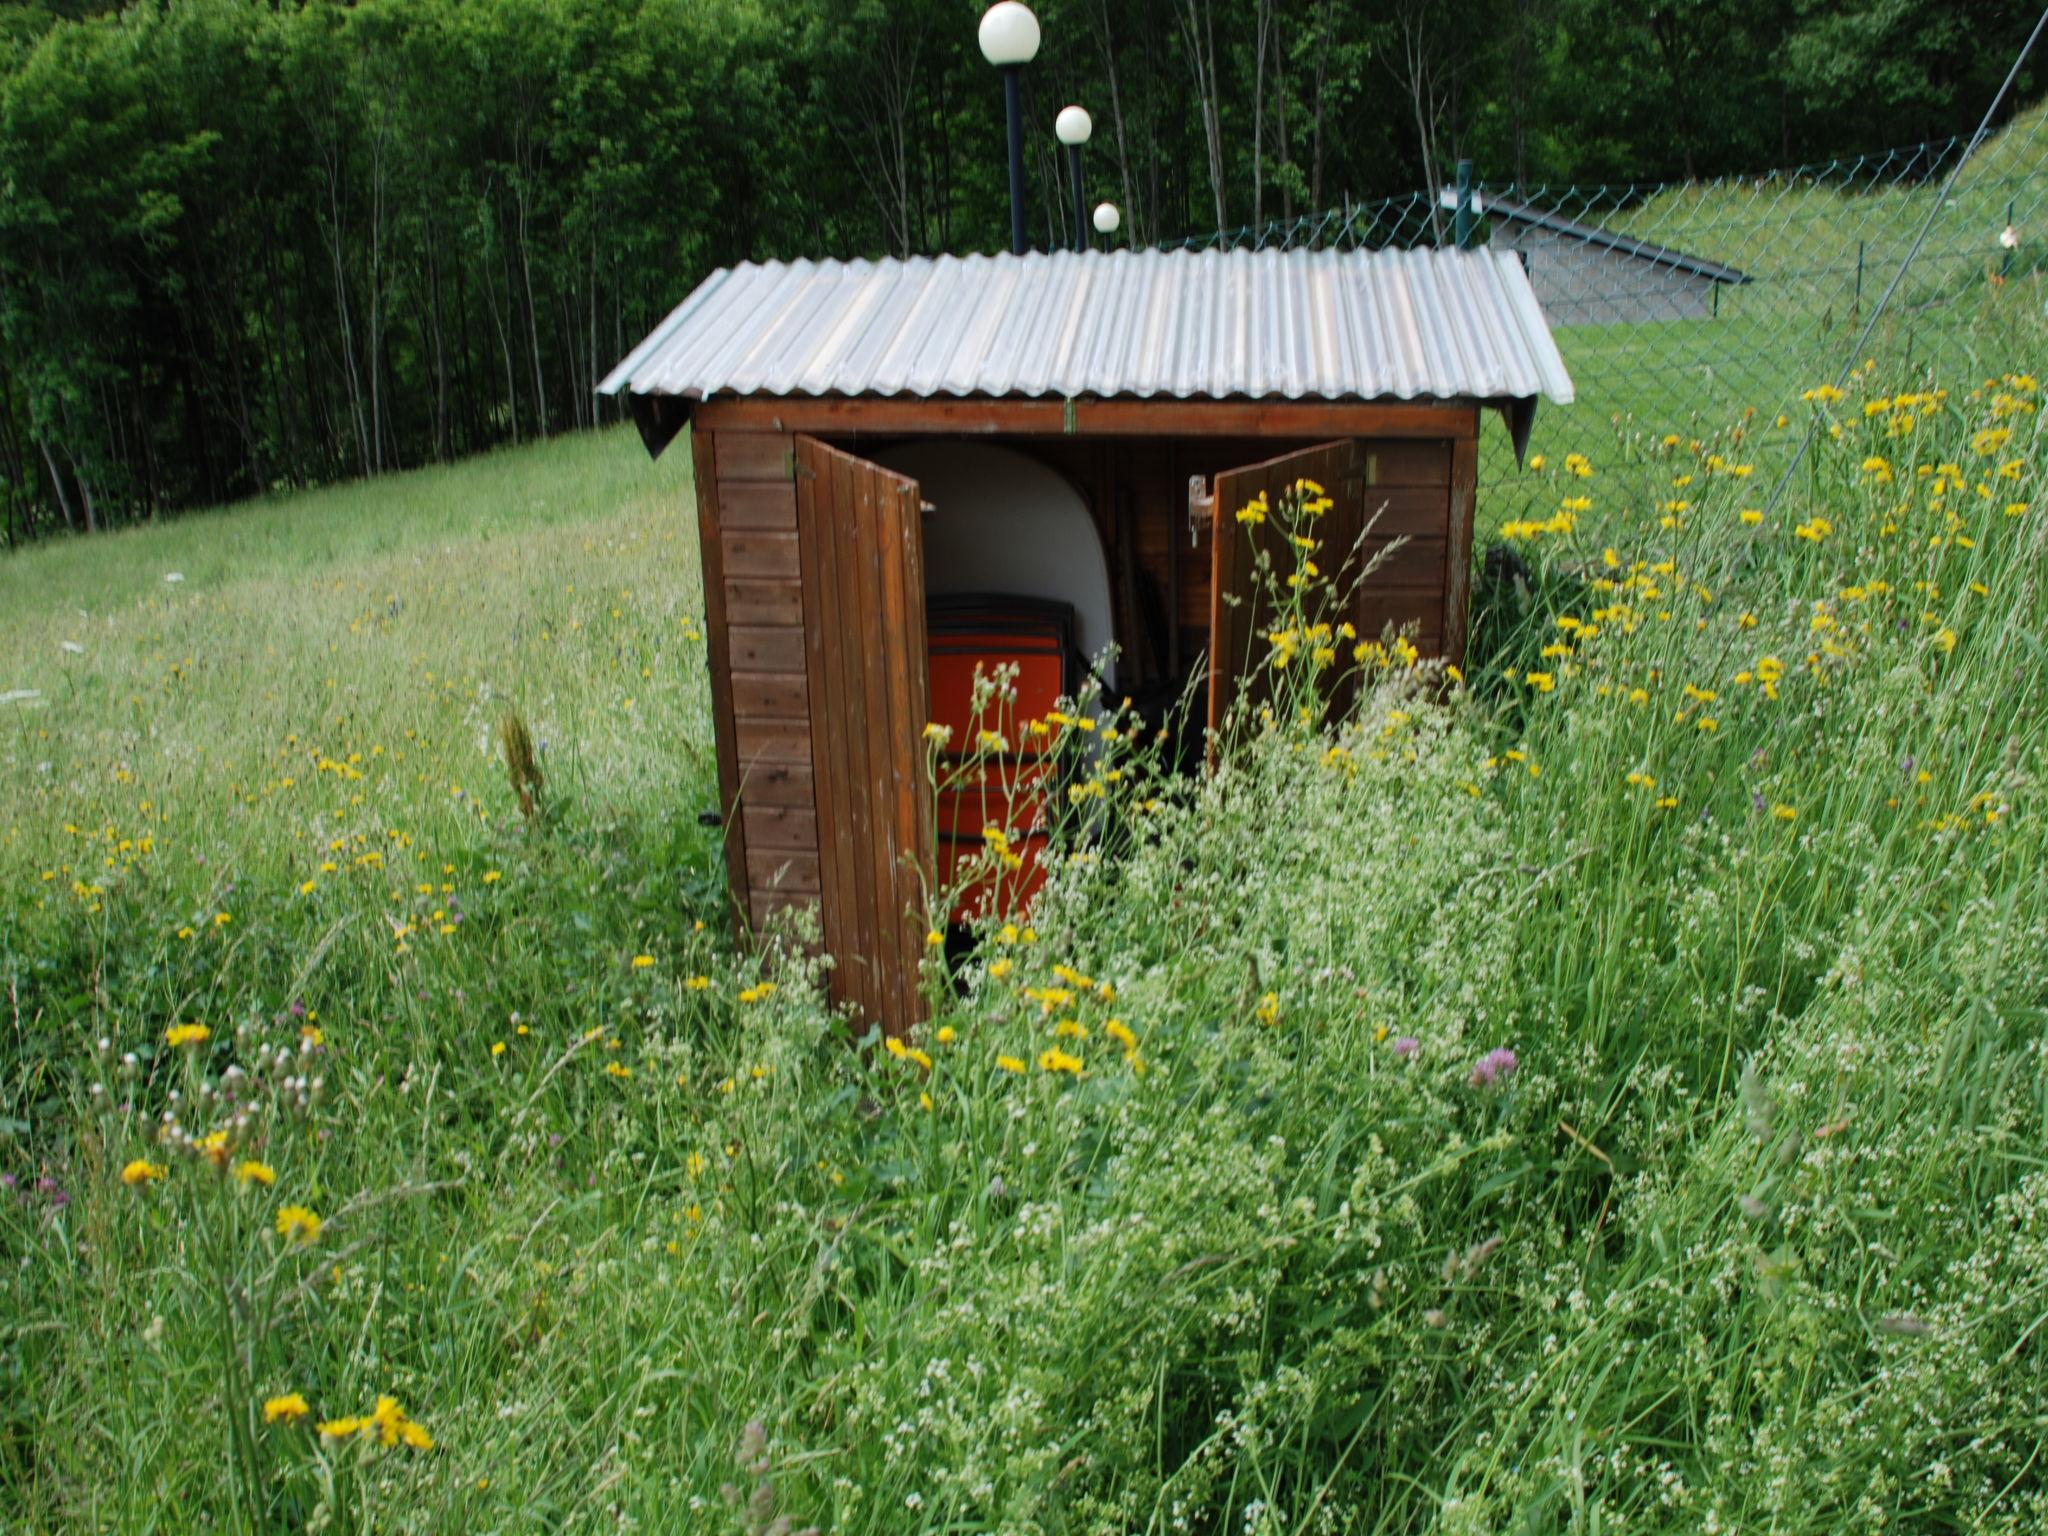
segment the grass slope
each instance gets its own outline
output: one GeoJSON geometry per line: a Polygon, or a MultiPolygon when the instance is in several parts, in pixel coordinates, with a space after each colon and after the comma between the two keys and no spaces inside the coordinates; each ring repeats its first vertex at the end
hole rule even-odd
{"type": "MultiPolygon", "coordinates": [[[[730,946],[702,806],[710,786],[682,456],[651,467],[622,433],[0,561],[0,692],[36,691],[0,708],[0,1120],[0,1507],[30,1530],[1084,1532],[2037,1531],[2048,1518],[2041,1426],[2048,1291],[2048,925],[2041,802],[2048,619],[2037,382],[2021,376],[1936,397],[1878,370],[1820,412],[1819,453],[1784,512],[1752,521],[1754,432],[1605,437],[1530,471],[1524,494],[1570,515],[1524,543],[1529,577],[1481,587],[1474,672],[1462,685],[1366,650],[1356,711],[1321,727],[1318,680],[1354,659],[1303,585],[1273,631],[1272,703],[1200,784],[1158,779],[1140,740],[1083,753],[1070,797],[1103,841],[1061,865],[1028,923],[992,923],[929,1027],[897,1052],[855,1049],[799,950],[730,946]],[[543,744],[544,812],[526,824],[492,738],[509,707],[543,744]]],[[[2018,304],[2003,319],[2014,356],[2040,353],[2039,327],[2018,304]]]]}

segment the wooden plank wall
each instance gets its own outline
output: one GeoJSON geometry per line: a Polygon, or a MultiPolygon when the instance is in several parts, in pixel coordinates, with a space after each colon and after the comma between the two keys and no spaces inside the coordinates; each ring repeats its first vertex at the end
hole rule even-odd
{"type": "Polygon", "coordinates": [[[818,821],[815,803],[804,621],[791,436],[770,431],[696,434],[699,514],[711,658],[712,690],[731,885],[750,923],[759,926],[781,905],[816,901],[821,888],[818,821]]]}

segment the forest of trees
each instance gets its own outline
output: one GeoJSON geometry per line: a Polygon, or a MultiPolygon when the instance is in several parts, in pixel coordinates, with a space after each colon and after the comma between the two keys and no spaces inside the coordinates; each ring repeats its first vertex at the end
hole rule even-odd
{"type": "MultiPolygon", "coordinates": [[[[599,421],[593,384],[707,270],[733,260],[1002,249],[1008,232],[1001,86],[975,44],[978,0],[142,0],[45,0],[0,12],[0,538],[101,529],[264,490],[389,471],[599,421]]],[[[1045,47],[1024,75],[1032,226],[1039,244],[1063,242],[1069,207],[1050,119],[1069,100],[1094,112],[1090,191],[1118,202],[1131,244],[1163,241],[1435,184],[1465,155],[1487,180],[1646,180],[1747,170],[1968,131],[2035,17],[2020,0],[1305,0],[1037,0],[1045,47]]]]}

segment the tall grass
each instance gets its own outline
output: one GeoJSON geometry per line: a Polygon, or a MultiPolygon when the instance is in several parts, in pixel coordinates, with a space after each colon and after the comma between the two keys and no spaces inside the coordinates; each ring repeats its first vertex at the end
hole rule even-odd
{"type": "Polygon", "coordinates": [[[0,1495],[30,1528],[1190,1532],[2034,1531],[2048,1518],[2041,1329],[2048,1318],[2048,923],[2041,814],[2044,532],[2033,332],[2015,318],[2011,376],[1991,385],[1868,374],[1819,413],[1821,449],[1784,510],[1759,522],[1754,428],[1589,439],[1530,472],[1557,519],[1481,589],[1481,650],[1463,681],[1366,650],[1369,685],[1337,723],[1292,706],[1354,643],[1287,644],[1275,703],[1199,782],[1162,782],[1131,742],[1089,760],[1112,847],[1073,846],[1032,913],[990,917],[930,1024],[901,1053],[862,1047],[821,1004],[821,969],[798,945],[733,948],[699,808],[711,795],[683,486],[618,437],[506,457],[385,501],[376,488],[132,536],[95,572],[78,545],[1,564],[0,690],[33,688],[0,737],[0,975],[10,1009],[0,1273],[0,1495]],[[529,724],[547,794],[529,820],[497,754],[508,709],[529,724]]]}

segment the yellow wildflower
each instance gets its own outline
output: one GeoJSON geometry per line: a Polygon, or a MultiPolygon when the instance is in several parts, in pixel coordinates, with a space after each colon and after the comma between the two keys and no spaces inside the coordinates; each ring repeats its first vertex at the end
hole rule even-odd
{"type": "Polygon", "coordinates": [[[294,1424],[309,1413],[309,1406],[304,1396],[296,1391],[267,1399],[262,1408],[263,1421],[267,1424],[294,1424]]]}
{"type": "Polygon", "coordinates": [[[380,1445],[389,1448],[402,1443],[411,1448],[422,1450],[431,1449],[434,1442],[426,1430],[407,1416],[392,1396],[380,1396],[372,1413],[363,1423],[364,1433],[374,1431],[380,1445]]]}

